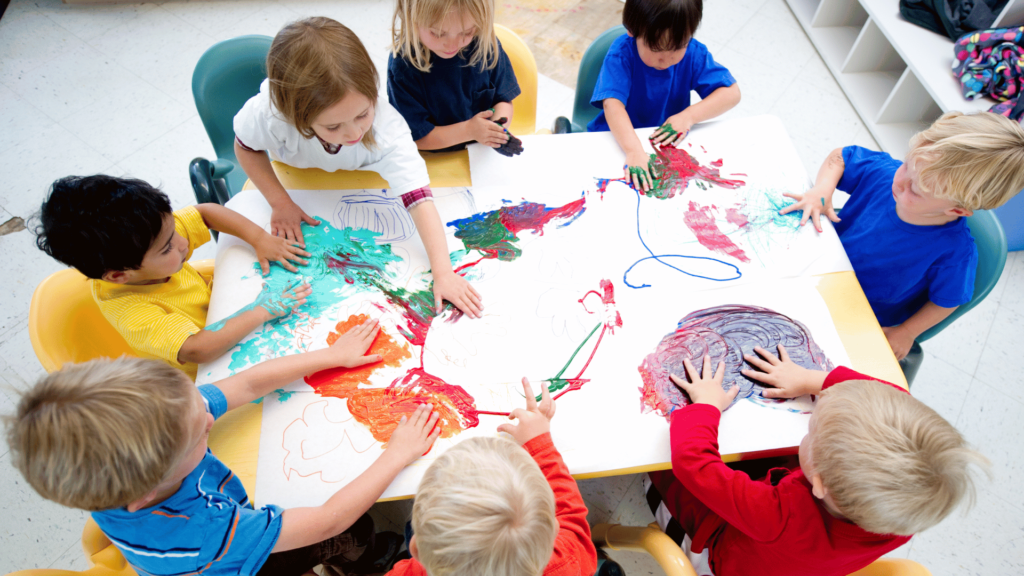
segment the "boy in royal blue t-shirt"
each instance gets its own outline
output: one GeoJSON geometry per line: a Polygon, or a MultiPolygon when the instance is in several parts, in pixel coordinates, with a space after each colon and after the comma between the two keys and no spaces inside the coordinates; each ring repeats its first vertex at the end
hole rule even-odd
{"type": "Polygon", "coordinates": [[[994,209],[1005,203],[1024,187],[1024,129],[1018,123],[993,113],[963,114],[951,111],[913,138],[905,163],[886,154],[854,146],[834,150],[822,165],[815,184],[805,195],[785,194],[799,201],[780,211],[784,213],[803,209],[802,225],[809,219],[820,232],[820,214],[832,220],[860,283],[897,359],[903,359],[919,335],[941,321],[973,297],[978,252],[964,217],[979,209],[994,209]],[[837,188],[851,194],[839,219],[832,207],[832,194],[837,188]]]}
{"type": "Polygon", "coordinates": [[[652,182],[648,170],[649,157],[633,129],[660,126],[651,138],[653,144],[676,144],[683,139],[694,124],[718,116],[732,108],[740,101],[740,90],[730,72],[714,60],[704,45],[693,38],[702,18],[702,0],[626,0],[623,10],[623,23],[627,33],[614,41],[605,57],[590,103],[603,110],[586,128],[591,132],[610,130],[627,156],[623,174],[638,188],[649,189],[652,182]],[[702,100],[691,106],[690,91],[696,91],[702,100]]]}

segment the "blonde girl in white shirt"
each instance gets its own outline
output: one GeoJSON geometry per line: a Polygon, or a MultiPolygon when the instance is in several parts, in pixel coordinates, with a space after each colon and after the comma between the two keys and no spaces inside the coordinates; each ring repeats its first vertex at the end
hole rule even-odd
{"type": "Polygon", "coordinates": [[[271,232],[304,246],[300,223],[319,224],[292,200],[272,169],[270,158],[298,168],[319,168],[329,172],[340,170],[371,170],[381,175],[389,184],[388,194],[402,199],[422,239],[430,262],[436,309],[440,312],[443,300],[449,301],[470,317],[478,318],[482,310],[480,294],[463,278],[453,271],[442,223],[433,202],[427,170],[402,116],[385,101],[378,101],[378,74],[359,38],[346,26],[326,17],[313,17],[286,25],[275,37],[267,57],[268,78],[261,86],[259,94],[250,99],[234,118],[235,152],[242,168],[272,207],[271,232]]]}

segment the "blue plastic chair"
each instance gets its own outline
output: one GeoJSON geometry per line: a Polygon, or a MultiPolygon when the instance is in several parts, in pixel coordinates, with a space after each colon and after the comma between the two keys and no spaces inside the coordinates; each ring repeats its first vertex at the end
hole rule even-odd
{"type": "Polygon", "coordinates": [[[992,291],[1003,271],[1007,257],[1007,240],[1003,229],[995,215],[989,211],[979,211],[966,219],[977,247],[978,257],[974,294],[969,302],[959,307],[948,317],[923,333],[917,338],[909,353],[900,363],[909,386],[916,375],[923,360],[923,350],[920,343],[933,337],[980,303],[992,291]]]}
{"type": "Polygon", "coordinates": [[[197,62],[192,79],[192,87],[195,104],[217,156],[213,161],[198,157],[190,162],[189,171],[197,202],[202,203],[211,202],[223,204],[242,189],[247,179],[235,156],[233,118],[248,100],[259,92],[260,85],[266,77],[266,59],[272,40],[270,36],[248,35],[219,42],[208,49],[197,62]]]}
{"type": "Polygon", "coordinates": [[[624,26],[618,25],[600,34],[584,53],[579,67],[572,120],[562,117],[556,118],[551,132],[557,134],[575,132],[586,132],[586,127],[589,122],[596,118],[600,111],[589,103],[605,57],[611,45],[617,38],[626,33],[624,26]]]}

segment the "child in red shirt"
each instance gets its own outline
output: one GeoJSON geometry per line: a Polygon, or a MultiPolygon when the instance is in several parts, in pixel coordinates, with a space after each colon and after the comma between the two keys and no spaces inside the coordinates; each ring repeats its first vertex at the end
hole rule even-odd
{"type": "Polygon", "coordinates": [[[596,552],[586,518],[587,511],[576,483],[553,444],[549,430],[555,407],[546,386],[542,386],[542,401],[538,404],[528,381],[523,378],[527,409],[515,409],[510,416],[519,420],[518,425],[502,424],[497,430],[510,434],[515,441],[497,437],[480,437],[464,440],[440,456],[426,472],[417,490],[412,517],[413,536],[409,543],[410,559],[398,563],[387,576],[448,576],[478,574],[501,576],[593,576],[597,565],[596,552]]]}
{"type": "Polygon", "coordinates": [[[717,576],[744,574],[846,576],[909,541],[912,534],[935,525],[954,509],[967,494],[973,502],[973,482],[969,464],[984,466],[988,460],[968,447],[959,432],[939,415],[895,385],[840,367],[828,373],[805,369],[790,361],[783,346],[779,346],[779,359],[761,348],[754,348],[761,358],[746,354],[745,359],[761,371],[744,370],[743,375],[774,387],[764,391],[767,398],[789,398],[809,394],[820,395],[799,450],[800,467],[793,471],[778,467],[758,482],[722,463],[717,444],[719,418],[736,394],[736,387],[726,392],[722,387],[724,364],[712,376],[709,357],[705,357],[701,376],[688,361],[684,362],[690,382],[672,375],[673,381],[688,394],[693,403],[671,412],[672,472],[651,473],[650,480],[665,506],[691,541],[693,554],[708,548],[710,571],[717,576]]]}

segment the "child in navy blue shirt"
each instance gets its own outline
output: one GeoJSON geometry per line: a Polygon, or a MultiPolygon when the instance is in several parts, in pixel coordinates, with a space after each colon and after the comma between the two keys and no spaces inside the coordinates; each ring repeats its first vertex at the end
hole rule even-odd
{"type": "Polygon", "coordinates": [[[587,127],[588,131],[611,131],[626,155],[624,177],[632,180],[635,187],[648,190],[652,183],[648,168],[649,157],[633,129],[660,126],[651,137],[652,144],[676,144],[683,139],[694,124],[721,115],[740,102],[740,90],[730,72],[714,60],[704,45],[693,38],[702,18],[702,0],[626,0],[623,12],[623,23],[627,33],[613,42],[606,56],[591,98],[591,104],[603,110],[587,127]],[[691,106],[690,91],[696,91],[702,100],[691,106]]]}
{"type": "Polygon", "coordinates": [[[388,64],[387,87],[389,101],[404,117],[420,150],[441,151],[459,150],[474,141],[490,146],[507,155],[518,154],[522,144],[507,131],[513,113],[511,101],[521,93],[510,62],[494,34],[493,0],[397,0],[392,32],[394,40],[388,64]]]}
{"type": "Polygon", "coordinates": [[[321,562],[350,574],[384,573],[398,553],[399,537],[374,538],[372,520],[365,513],[401,471],[433,445],[438,415],[425,403],[396,427],[385,450],[369,468],[319,506],[286,509],[270,504],[255,510],[240,480],[206,446],[214,419],[311,372],[342,366],[350,368],[381,361],[380,355],[365,353],[379,331],[374,320],[349,330],[326,349],[269,360],[219,382],[196,387],[188,376],[163,362],[138,358],[103,359],[67,366],[44,377],[22,396],[7,433],[13,462],[40,496],[70,507],[92,511],[93,519],[139,574],[174,574],[300,576],[321,562]]]}
{"type": "Polygon", "coordinates": [[[903,163],[887,154],[853,146],[834,150],[822,165],[814,185],[805,195],[785,194],[798,200],[780,213],[803,210],[802,225],[809,219],[819,232],[822,213],[835,223],[835,227],[862,287],[897,359],[904,359],[919,335],[941,321],[973,297],[978,252],[964,217],[979,209],[994,209],[1005,203],[1024,187],[1024,129],[1018,123],[993,113],[964,114],[950,111],[911,140],[911,149],[903,163]],[[832,206],[832,194],[837,187],[851,195],[838,218],[832,206]]]}

